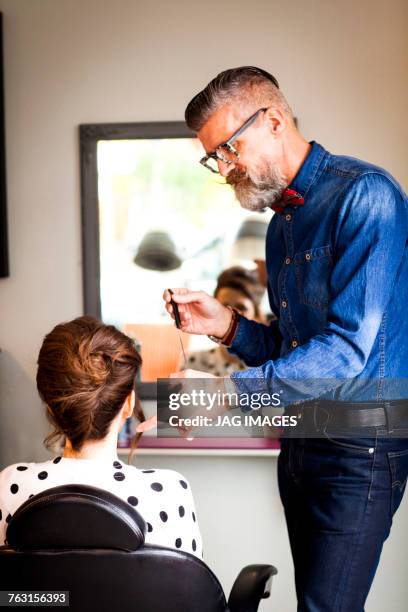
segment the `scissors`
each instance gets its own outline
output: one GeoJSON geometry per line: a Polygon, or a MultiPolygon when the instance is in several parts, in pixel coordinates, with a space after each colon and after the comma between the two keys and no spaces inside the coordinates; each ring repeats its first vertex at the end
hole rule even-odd
{"type": "MultiPolygon", "coordinates": [[[[178,305],[171,297],[170,303],[173,309],[173,311],[175,319],[176,326],[179,331],[179,338],[181,346],[184,362],[184,367],[186,367],[187,361],[180,330],[181,328],[181,320],[178,305]]],[[[174,293],[170,287],[168,290],[171,296],[175,294],[174,293]]]]}

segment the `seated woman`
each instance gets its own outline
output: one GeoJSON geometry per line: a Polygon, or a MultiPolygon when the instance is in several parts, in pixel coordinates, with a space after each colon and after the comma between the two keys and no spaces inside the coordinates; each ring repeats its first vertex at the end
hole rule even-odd
{"type": "MultiPolygon", "coordinates": [[[[257,270],[248,270],[239,266],[234,266],[223,271],[218,277],[214,295],[223,305],[232,307],[248,319],[264,322],[260,305],[265,289],[259,280],[257,270]]],[[[207,350],[189,352],[185,366],[180,366],[180,369],[192,369],[210,373],[218,377],[230,376],[234,372],[246,369],[245,363],[235,356],[229,353],[225,346],[220,345],[207,350]]]]}
{"type": "MultiPolygon", "coordinates": [[[[131,339],[112,326],[105,325],[91,317],[80,317],[72,321],[58,325],[45,337],[38,357],[37,387],[55,431],[46,438],[46,443],[62,435],[67,439],[62,455],[41,463],[18,463],[5,468],[0,474],[0,546],[5,541],[7,525],[16,509],[29,498],[46,489],[65,484],[85,484],[105,489],[125,500],[141,514],[147,523],[146,542],[182,550],[202,557],[202,543],[192,495],[188,481],[180,474],[172,470],[156,469],[141,470],[131,465],[126,465],[117,457],[117,437],[126,419],[132,415],[135,402],[135,380],[142,361],[131,339]]],[[[139,424],[138,431],[147,429],[146,423],[139,424]]]]}

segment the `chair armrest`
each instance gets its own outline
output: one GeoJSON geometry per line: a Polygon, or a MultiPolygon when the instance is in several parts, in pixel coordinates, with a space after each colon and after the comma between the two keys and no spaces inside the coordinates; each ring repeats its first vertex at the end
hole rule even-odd
{"type": "Polygon", "coordinates": [[[270,595],[272,577],[278,573],[276,568],[271,565],[256,565],[249,565],[243,568],[237,577],[232,587],[228,601],[228,608],[229,612],[257,612],[261,599],[267,599],[270,595]]]}

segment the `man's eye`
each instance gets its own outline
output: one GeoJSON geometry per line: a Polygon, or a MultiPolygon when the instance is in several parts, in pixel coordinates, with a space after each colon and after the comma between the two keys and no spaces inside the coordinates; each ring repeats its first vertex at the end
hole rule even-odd
{"type": "Polygon", "coordinates": [[[234,161],[235,161],[237,157],[237,153],[239,153],[238,149],[235,147],[235,143],[232,145],[224,145],[221,149],[221,154],[229,160],[233,162],[234,161]]]}

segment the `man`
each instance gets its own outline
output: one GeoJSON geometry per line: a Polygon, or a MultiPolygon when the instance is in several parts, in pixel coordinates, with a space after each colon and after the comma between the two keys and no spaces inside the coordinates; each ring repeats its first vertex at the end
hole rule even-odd
{"type": "MultiPolygon", "coordinates": [[[[304,418],[305,435],[283,440],[278,468],[280,492],[285,511],[295,570],[298,610],[312,612],[333,611],[362,612],[394,514],[401,501],[408,473],[408,436],[404,382],[408,372],[408,320],[405,311],[408,300],[408,225],[407,198],[397,183],[385,170],[356,159],[333,155],[315,142],[308,143],[297,130],[290,108],[272,75],[256,67],[243,67],[222,72],[191,100],[186,110],[186,122],[197,134],[207,154],[200,162],[225,177],[243,207],[252,210],[275,209],[266,238],[266,260],[270,305],[278,320],[267,326],[247,320],[204,293],[178,289],[172,297],[179,306],[183,332],[209,335],[251,366],[248,370],[231,375],[232,382],[241,393],[261,385],[273,392],[288,388],[302,400],[321,399],[295,407],[297,416],[304,418]],[[314,427],[315,436],[310,437],[310,427],[314,427]]],[[[174,316],[167,290],[164,295],[168,312],[174,316]]],[[[192,371],[174,376],[201,376],[192,371]]]]}

